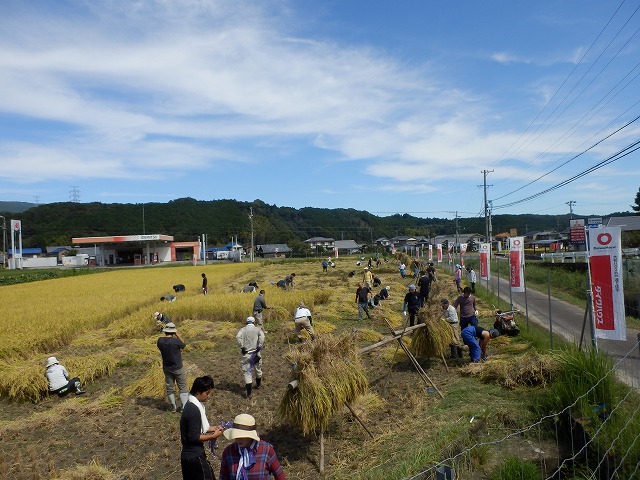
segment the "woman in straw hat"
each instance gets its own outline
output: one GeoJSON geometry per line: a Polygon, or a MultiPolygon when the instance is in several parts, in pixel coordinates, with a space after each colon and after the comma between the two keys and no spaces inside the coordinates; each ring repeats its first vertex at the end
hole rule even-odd
{"type": "Polygon", "coordinates": [[[240,414],[235,417],[233,427],[224,431],[224,437],[235,442],[227,446],[222,455],[219,480],[267,480],[271,474],[276,480],[285,480],[286,478],[272,445],[265,441],[260,439],[256,430],[256,423],[253,416],[246,414],[240,414]]]}

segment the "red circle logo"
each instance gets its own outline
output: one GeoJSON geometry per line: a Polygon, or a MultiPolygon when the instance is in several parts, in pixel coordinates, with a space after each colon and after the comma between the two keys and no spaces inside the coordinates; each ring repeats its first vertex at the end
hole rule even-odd
{"type": "Polygon", "coordinates": [[[515,246],[519,246],[521,242],[519,241],[521,240],[514,240],[513,243],[515,246]]]}
{"type": "Polygon", "coordinates": [[[612,240],[612,235],[608,233],[602,233],[597,236],[597,240],[599,244],[604,245],[608,245],[612,240]]]}

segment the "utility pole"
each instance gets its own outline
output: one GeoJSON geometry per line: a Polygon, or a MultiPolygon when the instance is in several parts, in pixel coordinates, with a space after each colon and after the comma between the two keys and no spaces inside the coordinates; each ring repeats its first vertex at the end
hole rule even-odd
{"type": "Polygon", "coordinates": [[[573,208],[572,208],[576,203],[576,201],[570,201],[565,203],[568,205],[569,205],[570,215],[570,219],[573,219],[573,208]]]}
{"type": "Polygon", "coordinates": [[[250,207],[250,212],[249,216],[251,228],[251,245],[250,260],[253,264],[254,260],[254,233],[253,218],[253,214],[252,207],[250,207]]]}
{"type": "Polygon", "coordinates": [[[488,229],[489,236],[487,240],[487,241],[490,245],[490,249],[491,248],[492,236],[492,216],[493,202],[494,201],[490,200],[488,201],[489,205],[489,213],[488,211],[489,218],[488,216],[489,224],[489,231],[488,229]]]}
{"type": "Polygon", "coordinates": [[[485,228],[485,241],[489,241],[489,224],[488,214],[487,191],[487,187],[492,185],[487,185],[486,178],[488,173],[494,172],[494,170],[482,170],[484,182],[483,180],[484,200],[484,206],[485,228]]]}
{"type": "Polygon", "coordinates": [[[6,219],[5,217],[0,215],[0,219],[1,217],[3,222],[3,228],[2,226],[3,232],[3,257],[2,264],[3,268],[6,268],[7,264],[7,259],[6,238],[6,219]]]}

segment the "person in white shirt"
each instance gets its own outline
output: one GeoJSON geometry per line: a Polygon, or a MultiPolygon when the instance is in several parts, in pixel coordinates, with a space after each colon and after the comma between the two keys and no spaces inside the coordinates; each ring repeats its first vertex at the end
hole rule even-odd
{"type": "Polygon", "coordinates": [[[475,294],[476,274],[472,267],[467,267],[467,273],[469,282],[471,286],[471,290],[472,294],[475,294]]]}
{"type": "Polygon", "coordinates": [[[252,398],[253,376],[254,369],[256,377],[256,389],[260,388],[262,381],[262,358],[260,352],[264,346],[265,335],[263,330],[255,325],[255,318],[251,316],[246,318],[246,326],[239,330],[236,336],[236,339],[240,347],[242,355],[241,366],[244,377],[247,398],[252,398]]]}
{"type": "Polygon", "coordinates": [[[298,340],[301,344],[304,340],[304,338],[301,332],[304,328],[310,335],[312,341],[315,340],[315,334],[314,334],[312,318],[310,310],[305,306],[304,302],[300,302],[294,316],[295,329],[298,340]]]}
{"type": "Polygon", "coordinates": [[[459,322],[456,309],[451,305],[450,305],[448,300],[443,298],[441,301],[441,306],[445,315],[444,319],[449,323],[453,334],[453,341],[449,344],[451,353],[450,358],[453,359],[457,358],[462,359],[463,355],[462,347],[463,345],[459,326],[459,322]]]}
{"type": "Polygon", "coordinates": [[[54,393],[61,397],[73,391],[78,395],[86,393],[81,387],[80,381],[78,377],[71,378],[66,368],[58,362],[57,358],[52,356],[47,359],[45,374],[49,384],[49,389],[50,393],[54,393]]]}

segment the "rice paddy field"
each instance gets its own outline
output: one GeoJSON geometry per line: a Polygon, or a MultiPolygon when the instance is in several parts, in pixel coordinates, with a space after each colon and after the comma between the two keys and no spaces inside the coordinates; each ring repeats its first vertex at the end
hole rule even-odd
{"type": "MultiPolygon", "coordinates": [[[[325,432],[325,479],[400,479],[427,467],[446,453],[477,442],[479,433],[470,428],[470,418],[481,416],[488,427],[480,433],[488,439],[501,436],[531,421],[528,407],[553,375],[554,364],[530,346],[525,336],[495,339],[489,346],[489,361],[479,365],[447,360],[449,332],[439,324],[439,298],[456,296],[451,277],[439,270],[431,301],[421,314],[429,325],[430,338],[405,337],[433,385],[426,384],[396,341],[360,354],[358,350],[390,336],[390,328],[403,328],[402,303],[410,278],[401,279],[395,258],[372,269],[390,289],[391,298],[371,312],[373,318],[358,323],[355,289],[363,274],[354,257],[335,259],[336,267],[322,273],[321,259],[299,262],[227,263],[201,266],[133,268],[0,287],[0,435],[0,479],[180,479],[179,414],[167,411],[160,355],[155,342],[160,335],[152,315],[157,310],[169,316],[188,345],[182,354],[189,380],[206,373],[214,378],[215,389],[206,408],[212,425],[244,412],[256,416],[259,433],[274,445],[288,479],[319,479],[319,432],[325,432]],[[245,398],[236,334],[250,313],[256,293],[241,293],[242,287],[253,281],[266,290],[266,340],[263,355],[264,385],[249,399],[245,398]],[[52,355],[83,381],[88,395],[60,398],[48,395],[43,362],[52,355]],[[298,302],[304,301],[312,313],[318,345],[298,344],[292,319],[298,302]],[[295,288],[287,292],[271,284],[295,271],[295,288]],[[159,301],[178,282],[187,286],[174,303],[159,301]],[[514,375],[510,366],[519,358],[532,367],[514,375]],[[199,287],[203,271],[209,279],[209,295],[201,295],[199,287]],[[294,378],[302,382],[297,397],[286,386],[294,378]],[[434,385],[444,398],[434,393],[434,385]]],[[[491,471],[499,460],[487,452],[474,467],[491,471]]],[[[481,325],[489,328],[493,322],[491,305],[480,305],[481,325]]],[[[226,439],[208,456],[216,472],[226,439]]]]}

